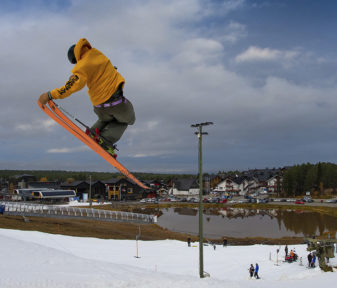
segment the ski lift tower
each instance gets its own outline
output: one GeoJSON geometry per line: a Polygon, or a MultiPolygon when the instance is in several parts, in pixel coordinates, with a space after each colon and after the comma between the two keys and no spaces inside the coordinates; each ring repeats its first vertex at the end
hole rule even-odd
{"type": "Polygon", "coordinates": [[[203,201],[202,197],[203,193],[203,186],[202,165],[202,135],[208,135],[208,133],[206,132],[202,132],[203,125],[204,126],[213,125],[213,122],[203,122],[205,123],[200,123],[191,125],[191,127],[196,128],[199,130],[195,133],[199,139],[199,264],[199,268],[200,278],[203,278],[208,274],[204,273],[203,264],[203,201]]]}

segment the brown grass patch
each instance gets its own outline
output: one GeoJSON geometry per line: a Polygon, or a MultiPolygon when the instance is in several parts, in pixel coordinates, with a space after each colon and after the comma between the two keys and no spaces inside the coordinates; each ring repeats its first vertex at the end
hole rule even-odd
{"type": "MultiPolygon", "coordinates": [[[[155,224],[140,224],[117,222],[98,221],[92,220],[73,219],[55,218],[33,217],[26,217],[30,220],[27,224],[24,220],[22,216],[0,216],[0,228],[21,230],[30,231],[39,231],[48,233],[82,237],[92,237],[106,239],[135,239],[140,227],[141,231],[141,240],[151,240],[174,239],[185,241],[189,236],[187,234],[182,234],[166,230],[155,224]]],[[[192,238],[197,238],[194,236],[190,236],[192,238]]]]}

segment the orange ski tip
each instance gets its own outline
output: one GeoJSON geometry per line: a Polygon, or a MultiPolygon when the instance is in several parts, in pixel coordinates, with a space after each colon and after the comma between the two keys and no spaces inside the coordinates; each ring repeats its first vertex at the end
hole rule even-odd
{"type": "Polygon", "coordinates": [[[41,103],[39,99],[38,98],[37,102],[39,106],[43,109],[45,109],[45,105],[41,103]]]}

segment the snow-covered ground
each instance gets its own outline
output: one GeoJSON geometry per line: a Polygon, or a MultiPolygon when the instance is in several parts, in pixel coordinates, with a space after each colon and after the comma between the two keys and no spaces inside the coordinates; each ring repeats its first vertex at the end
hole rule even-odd
{"type": "MultiPolygon", "coordinates": [[[[183,287],[212,287],[241,288],[254,287],[264,288],[283,287],[334,287],[337,280],[337,272],[327,273],[321,272],[319,268],[311,269],[306,268],[306,245],[299,245],[289,246],[289,250],[295,248],[299,256],[303,258],[303,267],[299,262],[290,264],[279,261],[279,266],[276,265],[276,250],[280,248],[279,258],[284,257],[284,247],[263,245],[216,247],[215,251],[212,246],[204,246],[204,268],[212,277],[199,279],[199,249],[196,243],[187,248],[187,243],[173,240],[155,241],[138,241],[138,254],[141,258],[136,258],[136,240],[105,240],[93,238],[83,238],[35,232],[0,229],[0,288],[34,287],[72,287],[142,287],[147,288],[158,287],[162,288],[183,287]],[[250,264],[260,264],[260,280],[248,279],[248,269],[250,264]]],[[[337,265],[336,257],[330,261],[337,265]]]]}

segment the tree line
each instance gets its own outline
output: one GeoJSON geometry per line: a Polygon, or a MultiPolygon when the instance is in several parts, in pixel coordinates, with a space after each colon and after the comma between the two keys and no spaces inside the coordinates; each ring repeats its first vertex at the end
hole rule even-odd
{"type": "Polygon", "coordinates": [[[337,165],[332,163],[322,163],[320,162],[316,164],[305,163],[307,164],[296,165],[286,169],[283,175],[283,193],[287,196],[292,196],[294,197],[302,195],[307,191],[309,191],[318,195],[323,195],[328,189],[333,193],[331,194],[336,194],[337,190],[337,165]]]}
{"type": "MultiPolygon", "coordinates": [[[[50,181],[65,182],[69,179],[73,179],[75,181],[89,181],[90,177],[93,181],[98,180],[102,181],[123,177],[120,173],[102,172],[78,171],[47,170],[0,170],[0,180],[5,181],[16,182],[16,177],[23,175],[31,175],[35,177],[37,181],[44,179],[44,181],[50,181]]],[[[160,180],[167,181],[174,178],[192,178],[196,175],[186,174],[170,174],[148,173],[135,172],[134,175],[138,178],[142,180],[160,180]]]]}
{"type": "MultiPolygon", "coordinates": [[[[280,191],[284,196],[295,197],[303,195],[307,190],[318,195],[323,195],[327,190],[331,190],[332,194],[337,194],[337,165],[332,163],[324,163],[320,162],[316,164],[312,164],[308,163],[304,164],[296,165],[283,169],[282,191],[280,191]]],[[[104,181],[110,179],[123,177],[120,173],[102,172],[78,171],[46,170],[0,170],[0,180],[14,182],[17,176],[26,174],[35,176],[37,181],[43,179],[50,181],[66,182],[68,179],[72,179],[76,181],[89,181],[90,177],[93,181],[96,180],[104,181]]],[[[168,181],[172,179],[183,178],[195,178],[197,175],[187,174],[170,174],[148,173],[139,173],[135,172],[134,175],[141,180],[149,180],[168,181]]],[[[234,174],[240,174],[240,171],[230,171],[234,174]]],[[[219,171],[219,174],[224,173],[219,171]]]]}

